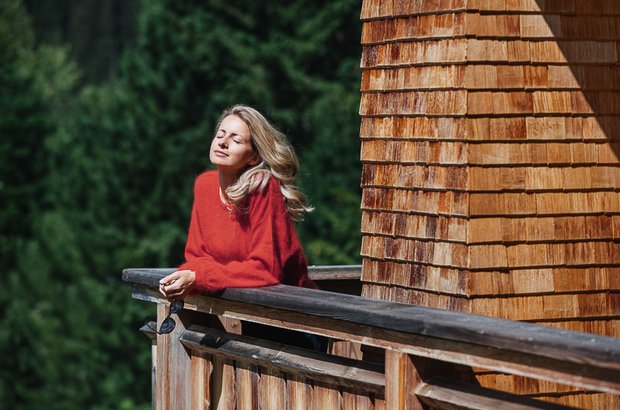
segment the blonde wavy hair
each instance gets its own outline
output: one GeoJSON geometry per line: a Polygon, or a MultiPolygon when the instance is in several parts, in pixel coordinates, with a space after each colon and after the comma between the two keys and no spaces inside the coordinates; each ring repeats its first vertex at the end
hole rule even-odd
{"type": "Polygon", "coordinates": [[[252,139],[252,148],[259,154],[260,162],[244,171],[236,182],[228,187],[225,193],[232,205],[239,211],[243,213],[247,212],[247,197],[255,190],[264,190],[272,176],[279,182],[280,189],[285,199],[286,208],[294,221],[301,222],[305,213],[312,212],[313,208],[308,206],[305,196],[297,187],[295,183],[299,168],[299,163],[296,155],[285,135],[272,126],[264,116],[256,110],[250,107],[241,105],[235,105],[225,110],[220,116],[216,129],[217,130],[224,119],[231,115],[237,116],[248,126],[252,139]]]}

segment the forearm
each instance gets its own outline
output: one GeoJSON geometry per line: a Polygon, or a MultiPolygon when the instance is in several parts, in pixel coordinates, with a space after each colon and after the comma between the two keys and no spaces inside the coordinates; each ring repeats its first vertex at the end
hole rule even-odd
{"type": "Polygon", "coordinates": [[[192,258],[178,268],[183,269],[191,270],[195,272],[195,290],[203,292],[216,292],[228,288],[251,287],[261,287],[274,285],[280,283],[281,269],[275,269],[269,264],[264,261],[257,259],[251,259],[244,261],[225,264],[218,263],[210,257],[192,258]]]}

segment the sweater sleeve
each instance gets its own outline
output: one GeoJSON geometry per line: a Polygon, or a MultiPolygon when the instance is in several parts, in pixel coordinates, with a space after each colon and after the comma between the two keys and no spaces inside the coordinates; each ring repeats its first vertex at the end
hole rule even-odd
{"type": "Polygon", "coordinates": [[[199,214],[194,203],[185,253],[186,261],[179,269],[190,269],[196,273],[196,290],[204,292],[214,292],[232,287],[258,287],[274,285],[282,282],[282,278],[284,265],[289,259],[299,257],[303,258],[303,253],[299,245],[299,251],[302,255],[295,255],[295,247],[291,245],[290,230],[292,225],[288,217],[283,199],[276,184],[271,184],[262,192],[257,193],[250,198],[248,213],[250,222],[250,252],[246,260],[220,263],[211,255],[206,254],[201,245],[205,243],[200,226],[199,214]],[[274,185],[278,191],[274,193],[274,185]]]}

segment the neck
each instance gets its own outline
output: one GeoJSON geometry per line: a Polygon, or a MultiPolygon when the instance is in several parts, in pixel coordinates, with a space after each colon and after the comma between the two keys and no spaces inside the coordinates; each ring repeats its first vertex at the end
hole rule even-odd
{"type": "Polygon", "coordinates": [[[236,182],[239,176],[234,173],[228,173],[220,169],[218,171],[218,180],[220,188],[221,191],[224,196],[225,192],[228,187],[236,182]]]}

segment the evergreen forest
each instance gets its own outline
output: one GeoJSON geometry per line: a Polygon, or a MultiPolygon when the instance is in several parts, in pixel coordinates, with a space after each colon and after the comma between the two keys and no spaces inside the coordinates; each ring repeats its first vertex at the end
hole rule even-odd
{"type": "Polygon", "coordinates": [[[146,318],[155,314],[153,305],[131,299],[131,287],[120,282],[123,267],[173,267],[182,262],[195,176],[209,167],[208,150],[216,119],[225,107],[241,102],[258,108],[284,132],[295,146],[301,165],[299,184],[316,210],[297,227],[310,264],[359,264],[360,232],[359,96],[360,76],[360,0],[281,0],[255,1],[225,0],[181,1],[165,0],[0,0],[0,276],[0,407],[5,410],[74,409],[147,409],[151,407],[150,341],[138,331],[146,318]]]}

